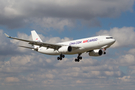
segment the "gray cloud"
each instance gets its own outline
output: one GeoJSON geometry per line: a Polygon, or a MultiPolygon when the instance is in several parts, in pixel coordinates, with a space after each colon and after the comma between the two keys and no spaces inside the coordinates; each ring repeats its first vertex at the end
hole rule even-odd
{"type": "Polygon", "coordinates": [[[95,19],[98,17],[115,17],[120,15],[122,13],[120,12],[129,11],[127,10],[132,11],[132,7],[134,3],[134,0],[76,0],[72,1],[66,0],[25,0],[11,0],[13,1],[5,0],[1,0],[0,3],[0,9],[1,7],[0,14],[0,25],[2,25],[6,26],[10,28],[16,28],[21,27],[27,25],[34,24],[33,26],[38,25],[36,26],[40,25],[42,27],[47,28],[64,29],[65,26],[70,27],[72,27],[76,25],[76,20],[80,20],[84,22],[86,25],[86,22],[89,26],[93,26],[93,24],[88,24],[89,22],[93,22],[95,23],[94,26],[98,26],[100,25],[98,21],[95,19]]]}
{"type": "Polygon", "coordinates": [[[15,48],[16,46],[11,43],[6,37],[3,32],[3,30],[0,30],[0,55],[10,55],[16,53],[17,55],[17,50],[15,48]]]}

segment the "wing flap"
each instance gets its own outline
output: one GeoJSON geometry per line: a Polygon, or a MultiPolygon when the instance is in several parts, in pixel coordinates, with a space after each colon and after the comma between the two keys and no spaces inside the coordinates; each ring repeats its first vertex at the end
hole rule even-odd
{"type": "Polygon", "coordinates": [[[23,46],[18,46],[21,47],[31,49],[35,49],[33,47],[23,46]]]}

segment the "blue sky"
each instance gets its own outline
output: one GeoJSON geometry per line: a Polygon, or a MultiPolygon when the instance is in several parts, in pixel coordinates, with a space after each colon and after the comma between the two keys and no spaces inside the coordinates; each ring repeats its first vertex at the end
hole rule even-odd
{"type": "Polygon", "coordinates": [[[134,90],[135,78],[135,40],[134,42],[135,34],[135,9],[134,0],[74,0],[72,1],[66,0],[7,0],[1,0],[0,3],[0,66],[0,89],[5,90],[41,90],[45,89],[50,90],[70,90],[68,89],[80,90],[84,89],[85,90],[115,90],[134,90]],[[4,36],[4,33],[17,37],[27,39],[31,39],[31,30],[36,30],[44,42],[54,43],[59,42],[88,37],[105,34],[113,36],[117,41],[111,48],[107,49],[107,54],[100,57],[90,57],[87,52],[83,54],[83,59],[80,63],[75,63],[74,60],[77,55],[66,56],[62,61],[57,61],[57,56],[50,56],[42,54],[29,50],[17,47],[19,45],[23,45],[30,46],[26,43],[9,39],[4,36]]]}

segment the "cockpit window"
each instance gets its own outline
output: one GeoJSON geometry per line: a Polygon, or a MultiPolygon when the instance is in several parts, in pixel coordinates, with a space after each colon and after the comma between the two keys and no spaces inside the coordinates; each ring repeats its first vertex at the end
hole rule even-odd
{"type": "Polygon", "coordinates": [[[113,39],[113,37],[106,37],[106,39],[113,39]]]}

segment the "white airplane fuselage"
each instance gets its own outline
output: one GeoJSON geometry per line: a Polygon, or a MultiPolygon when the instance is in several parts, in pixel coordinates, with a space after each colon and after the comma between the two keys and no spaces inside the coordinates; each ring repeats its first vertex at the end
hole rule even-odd
{"type": "Polygon", "coordinates": [[[20,47],[31,49],[40,53],[51,55],[59,55],[61,56],[57,57],[57,60],[62,60],[65,56],[65,54],[69,55],[74,54],[78,54],[77,59],[76,57],[75,62],[79,62],[82,59],[81,54],[85,52],[89,52],[89,56],[101,56],[102,54],[106,54],[105,50],[111,46],[115,41],[115,39],[113,37],[109,36],[98,36],[86,38],[75,40],[64,42],[54,44],[56,43],[49,43],[43,42],[34,29],[32,32],[31,30],[32,38],[34,40],[19,39],[21,38],[12,37],[6,34],[5,35],[9,38],[18,40],[22,41],[27,42],[33,46],[35,47],[21,46],[20,47]]]}
{"type": "Polygon", "coordinates": [[[95,36],[97,37],[93,37],[81,39],[70,41],[60,43],[56,43],[58,44],[67,46],[71,46],[72,48],[72,46],[79,47],[80,47],[80,48],[73,50],[70,52],[62,52],[62,53],[57,50],[51,49],[52,48],[40,47],[38,48],[38,52],[45,54],[52,55],[56,55],[65,54],[69,55],[73,54],[77,54],[91,51],[91,50],[109,48],[115,41],[116,40],[112,38],[108,39],[106,38],[108,37],[112,37],[110,36],[95,36]]]}

